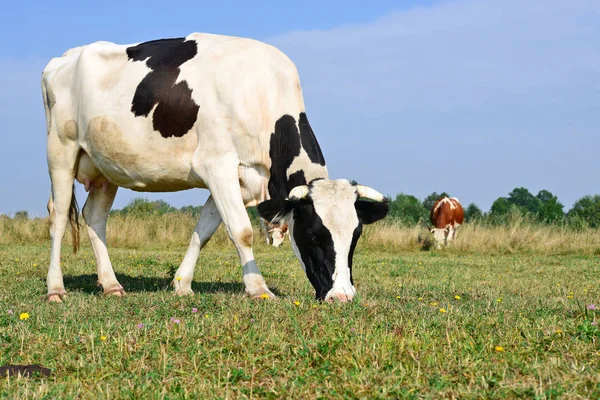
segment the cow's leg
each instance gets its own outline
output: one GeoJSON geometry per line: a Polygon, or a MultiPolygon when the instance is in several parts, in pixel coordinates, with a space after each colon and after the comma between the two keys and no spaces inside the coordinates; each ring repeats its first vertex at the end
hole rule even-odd
{"type": "Polygon", "coordinates": [[[451,225],[449,228],[448,226],[447,243],[448,245],[453,239],[455,230],[454,229],[451,225]]]}
{"type": "Polygon", "coordinates": [[[118,187],[107,182],[100,186],[92,187],[85,204],[82,213],[85,220],[88,226],[88,233],[95,257],[97,266],[98,279],[98,283],[103,289],[104,296],[110,294],[120,296],[125,294],[123,288],[118,281],[114,273],[108,253],[106,243],[106,228],[108,215],[114,201],[118,187]]]}
{"type": "MultiPolygon", "coordinates": [[[[50,263],[47,276],[47,301],[52,302],[61,302],[66,292],[60,263],[61,257],[61,245],[65,232],[70,213],[76,215],[77,211],[74,199],[74,180],[78,149],[76,142],[70,141],[68,137],[63,139],[54,131],[50,131],[48,135],[47,151],[49,172],[51,180],[51,198],[48,204],[50,226],[51,248],[50,263]]],[[[78,226],[74,225],[72,229],[74,235],[78,236],[78,226]]]]}
{"type": "Polygon", "coordinates": [[[174,285],[176,294],[181,295],[193,294],[191,286],[195,267],[200,251],[210,239],[222,221],[222,220],[212,195],[211,195],[202,208],[201,213],[193,234],[185,256],[175,275],[174,285]]]}
{"type": "Polygon", "coordinates": [[[261,217],[260,222],[261,232],[263,232],[265,236],[267,246],[268,245],[270,244],[270,239],[268,226],[266,222],[261,217]]]}
{"type": "Polygon", "coordinates": [[[238,161],[231,162],[222,158],[218,167],[212,169],[208,185],[230,238],[235,246],[241,261],[246,292],[252,297],[259,297],[263,295],[274,297],[273,293],[269,290],[255,262],[252,249],[253,237],[253,232],[250,219],[244,205],[242,197],[238,174],[238,161]]]}

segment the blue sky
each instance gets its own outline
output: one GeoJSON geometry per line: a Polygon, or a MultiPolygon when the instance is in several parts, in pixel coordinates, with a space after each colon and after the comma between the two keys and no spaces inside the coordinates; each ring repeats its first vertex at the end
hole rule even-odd
{"type": "MultiPolygon", "coordinates": [[[[48,60],[69,48],[98,40],[131,43],[165,37],[179,37],[195,31],[250,37],[272,43],[288,54],[299,68],[309,119],[322,146],[332,178],[355,179],[390,195],[402,192],[422,197],[434,191],[447,191],[465,203],[474,202],[487,211],[494,200],[523,185],[535,193],[543,188],[552,191],[567,207],[584,194],[600,193],[600,111],[600,3],[595,0],[562,1],[474,0],[448,0],[444,1],[402,1],[206,2],[107,1],[91,3],[78,1],[40,2],[8,2],[0,17],[0,169],[0,213],[10,214],[23,209],[42,217],[50,189],[45,157],[45,123],[39,83],[41,71],[48,60]]],[[[205,189],[169,194],[142,194],[120,189],[115,205],[118,209],[137,196],[164,199],[176,206],[202,203],[207,196],[205,189]]],[[[79,187],[77,196],[82,205],[86,194],[79,187]]]]}

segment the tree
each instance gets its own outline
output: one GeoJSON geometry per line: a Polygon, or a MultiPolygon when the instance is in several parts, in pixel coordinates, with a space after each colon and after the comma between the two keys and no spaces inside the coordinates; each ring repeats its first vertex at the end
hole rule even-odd
{"type": "Polygon", "coordinates": [[[179,212],[186,213],[188,213],[195,217],[199,215],[202,209],[202,206],[195,206],[187,205],[189,206],[184,206],[179,209],[179,212]]]}
{"type": "Polygon", "coordinates": [[[423,206],[426,210],[430,211],[434,204],[437,200],[443,197],[449,197],[449,196],[446,192],[442,192],[441,194],[436,193],[438,192],[434,192],[429,195],[423,200],[423,206]]]}
{"type": "Polygon", "coordinates": [[[166,213],[178,211],[163,200],[150,201],[145,198],[135,198],[126,206],[121,210],[115,210],[113,214],[130,215],[138,216],[155,215],[162,215],[166,213]]]}
{"type": "Polygon", "coordinates": [[[582,220],[589,226],[593,228],[597,228],[600,227],[600,195],[587,195],[576,201],[571,210],[567,213],[568,219],[572,221],[577,219],[582,220]]]}
{"type": "Polygon", "coordinates": [[[421,220],[427,220],[429,211],[423,207],[422,203],[415,196],[403,194],[398,194],[394,200],[390,203],[390,216],[399,219],[405,223],[410,224],[416,224],[421,220]]]}
{"type": "Polygon", "coordinates": [[[551,223],[561,220],[564,216],[563,210],[564,206],[558,201],[557,196],[555,196],[550,192],[546,190],[541,190],[536,197],[540,201],[541,205],[539,207],[537,215],[537,219],[542,222],[551,223]]]}
{"type": "Polygon", "coordinates": [[[28,213],[28,211],[16,211],[15,214],[14,218],[17,219],[27,219],[29,218],[28,213]]]}
{"type": "Polygon", "coordinates": [[[513,189],[513,191],[509,193],[508,202],[517,206],[524,213],[529,213],[533,215],[537,214],[542,202],[532,194],[526,188],[522,187],[513,189]]]}
{"type": "Polygon", "coordinates": [[[490,211],[491,215],[496,216],[504,215],[508,213],[510,209],[510,204],[507,198],[503,197],[501,197],[494,201],[494,202],[491,207],[490,211]]]}
{"type": "Polygon", "coordinates": [[[480,208],[475,204],[474,203],[470,203],[466,208],[464,213],[465,221],[467,222],[471,222],[475,220],[480,219],[483,215],[483,214],[480,208]]]}

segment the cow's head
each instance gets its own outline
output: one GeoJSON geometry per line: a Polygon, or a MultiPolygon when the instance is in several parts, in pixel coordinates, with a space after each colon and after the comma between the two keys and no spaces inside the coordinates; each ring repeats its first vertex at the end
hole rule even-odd
{"type": "Polygon", "coordinates": [[[346,180],[317,179],[308,185],[298,186],[291,190],[287,200],[272,199],[259,204],[258,209],[260,216],[273,223],[288,221],[292,246],[316,292],[316,297],[323,300],[337,299],[343,301],[350,301],[356,295],[352,277],[352,258],[358,240],[362,232],[362,225],[375,222],[385,217],[389,210],[388,199],[373,189],[360,185],[352,185],[346,180]]]}
{"type": "Polygon", "coordinates": [[[270,233],[272,240],[272,244],[274,247],[278,247],[283,244],[285,232],[283,231],[282,227],[275,227],[268,232],[270,233]]]}
{"type": "Polygon", "coordinates": [[[450,229],[451,228],[447,227],[445,228],[429,228],[429,230],[433,235],[436,249],[437,248],[441,248],[442,244],[446,244],[450,229]]]}

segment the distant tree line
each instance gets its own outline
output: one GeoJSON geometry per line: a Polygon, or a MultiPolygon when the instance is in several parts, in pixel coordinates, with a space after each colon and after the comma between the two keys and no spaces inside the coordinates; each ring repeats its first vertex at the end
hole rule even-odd
{"type": "MultiPolygon", "coordinates": [[[[110,215],[130,216],[139,216],[162,215],[172,213],[187,213],[195,217],[199,216],[203,206],[192,206],[190,205],[179,208],[180,209],[173,207],[163,200],[157,200],[151,201],[145,198],[135,198],[127,205],[124,208],[120,209],[111,210],[110,215]]],[[[248,208],[248,213],[252,221],[258,221],[258,213],[255,206],[248,208]]]]}
{"type": "MultiPolygon", "coordinates": [[[[542,224],[563,224],[578,229],[589,227],[594,228],[600,228],[600,195],[587,195],[579,199],[568,212],[564,212],[564,205],[550,191],[542,190],[534,196],[527,188],[520,187],[513,190],[505,197],[500,197],[494,201],[489,212],[484,212],[474,203],[464,205],[466,222],[479,221],[495,224],[503,224],[516,217],[525,217],[532,221],[542,224]]],[[[414,225],[428,222],[430,210],[436,200],[444,196],[450,196],[445,192],[433,192],[422,200],[414,196],[406,194],[398,194],[390,203],[390,218],[408,225],[414,225]]],[[[121,209],[111,210],[110,215],[133,216],[163,215],[170,213],[188,213],[195,217],[199,216],[202,206],[186,206],[178,209],[161,200],[151,201],[145,198],[135,198],[127,205],[121,209]]],[[[255,207],[250,207],[248,212],[252,221],[257,222],[259,217],[255,207]]],[[[28,211],[19,211],[15,213],[14,219],[29,219],[28,211]]]]}
{"type": "MultiPolygon", "coordinates": [[[[527,188],[519,187],[510,192],[507,197],[500,197],[494,201],[489,212],[484,212],[475,203],[463,204],[466,222],[471,222],[477,220],[495,224],[502,224],[517,216],[526,217],[532,221],[544,224],[566,224],[579,229],[587,227],[600,228],[600,195],[588,195],[579,199],[568,212],[564,212],[564,205],[550,192],[546,190],[539,191],[537,195],[531,194],[527,188]]],[[[415,196],[399,193],[391,203],[390,216],[408,225],[413,225],[429,221],[429,213],[435,201],[444,196],[449,196],[446,192],[439,193],[434,192],[421,201],[415,196]]]]}

